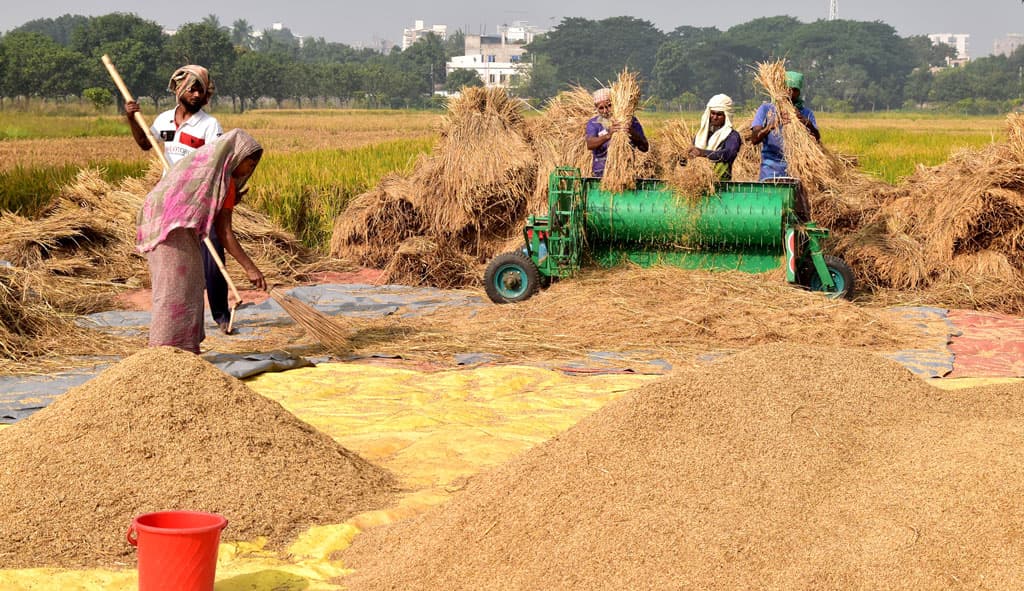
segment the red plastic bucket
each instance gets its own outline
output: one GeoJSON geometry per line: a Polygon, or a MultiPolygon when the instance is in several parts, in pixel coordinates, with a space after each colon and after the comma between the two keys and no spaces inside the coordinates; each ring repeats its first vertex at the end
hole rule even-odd
{"type": "Polygon", "coordinates": [[[211,513],[184,511],[166,511],[139,515],[133,521],[127,532],[128,542],[138,548],[139,591],[213,591],[220,534],[227,525],[227,521],[223,516],[211,513]]]}

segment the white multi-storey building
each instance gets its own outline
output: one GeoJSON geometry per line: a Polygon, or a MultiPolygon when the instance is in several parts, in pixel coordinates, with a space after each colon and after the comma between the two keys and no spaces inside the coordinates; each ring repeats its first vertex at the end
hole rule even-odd
{"type": "Polygon", "coordinates": [[[436,24],[426,28],[423,20],[415,20],[413,28],[407,28],[403,29],[402,44],[402,50],[408,49],[411,46],[419,39],[430,33],[437,35],[440,39],[445,40],[447,37],[447,25],[443,25],[436,24]]]}
{"type": "Polygon", "coordinates": [[[517,82],[519,76],[530,68],[530,64],[522,63],[522,57],[525,52],[525,45],[533,41],[535,36],[544,32],[521,21],[498,27],[498,34],[493,36],[483,35],[465,35],[465,46],[464,55],[454,57],[445,65],[448,75],[457,69],[475,70],[486,86],[499,86],[508,87],[517,82]]]}
{"type": "Polygon", "coordinates": [[[993,55],[1002,55],[1008,57],[1013,54],[1015,50],[1024,44],[1024,34],[1014,33],[1009,33],[995,40],[993,44],[993,55]]]}
{"type": "Polygon", "coordinates": [[[969,42],[970,34],[939,33],[927,35],[933,44],[943,43],[951,46],[955,48],[957,52],[957,59],[966,61],[970,59],[969,50],[969,42]]]}

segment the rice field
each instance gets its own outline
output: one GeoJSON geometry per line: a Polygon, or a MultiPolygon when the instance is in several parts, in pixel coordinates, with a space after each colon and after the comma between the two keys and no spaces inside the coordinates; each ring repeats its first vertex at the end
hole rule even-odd
{"type": "MultiPolygon", "coordinates": [[[[323,247],[329,239],[332,219],[352,197],[373,187],[382,176],[392,171],[408,171],[417,155],[429,152],[436,142],[441,113],[425,111],[323,110],[257,110],[241,114],[214,112],[225,128],[241,127],[251,132],[266,148],[265,158],[253,179],[250,201],[312,246],[323,247]]],[[[141,173],[152,158],[135,146],[124,118],[116,114],[24,112],[11,109],[0,112],[0,209],[21,211],[29,216],[38,211],[80,167],[102,168],[109,180],[141,173]]],[[[817,113],[824,143],[833,151],[856,157],[862,168],[891,183],[912,173],[918,164],[933,165],[943,162],[958,149],[982,146],[1005,137],[1003,117],[957,117],[891,113],[849,115],[817,113]]],[[[653,144],[669,120],[681,118],[696,126],[701,113],[639,112],[653,144]]],[[[151,121],[156,109],[145,115],[151,121]]],[[[741,113],[735,121],[745,121],[741,113]]]]}

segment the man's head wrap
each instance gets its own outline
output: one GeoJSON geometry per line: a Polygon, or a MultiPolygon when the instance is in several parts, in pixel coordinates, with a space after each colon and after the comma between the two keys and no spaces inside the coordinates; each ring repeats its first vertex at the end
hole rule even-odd
{"type": "Polygon", "coordinates": [[[733,101],[729,96],[724,94],[719,94],[712,97],[708,102],[706,106],[707,110],[712,111],[719,111],[724,113],[728,116],[732,115],[733,101]]]}
{"type": "Polygon", "coordinates": [[[199,83],[201,87],[209,98],[214,92],[215,86],[206,68],[198,65],[187,65],[181,67],[174,72],[169,80],[168,91],[173,93],[179,98],[192,87],[195,83],[199,83]]]}
{"type": "Polygon", "coordinates": [[[804,77],[802,73],[794,71],[786,71],[785,76],[786,86],[789,88],[795,88],[798,90],[802,91],[803,81],[804,77]]]}
{"type": "Polygon", "coordinates": [[[592,93],[592,97],[595,105],[604,101],[610,101],[611,97],[610,89],[606,88],[600,88],[592,93]]]}
{"type": "Polygon", "coordinates": [[[699,148],[713,151],[718,149],[733,130],[731,118],[733,103],[732,99],[724,94],[719,94],[712,97],[708,102],[701,119],[701,126],[694,138],[694,145],[699,148]],[[712,110],[724,113],[725,121],[722,127],[712,133],[710,126],[710,114],[712,110]]]}

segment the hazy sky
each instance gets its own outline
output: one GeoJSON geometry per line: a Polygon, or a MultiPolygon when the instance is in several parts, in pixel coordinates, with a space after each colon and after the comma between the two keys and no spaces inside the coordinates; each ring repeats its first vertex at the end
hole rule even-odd
{"type": "MultiPolygon", "coordinates": [[[[414,20],[423,20],[426,25],[443,24],[472,33],[494,33],[498,25],[520,20],[548,29],[565,17],[596,19],[626,15],[650,21],[666,33],[679,25],[714,26],[722,30],[761,16],[790,15],[806,23],[828,17],[829,0],[745,0],[694,2],[591,0],[519,0],[513,3],[445,0],[430,3],[411,0],[316,2],[308,0],[261,1],[219,0],[208,2],[133,2],[110,0],[5,0],[0,16],[0,31],[5,32],[35,18],[54,18],[68,13],[97,16],[113,12],[131,12],[170,29],[215,13],[225,26],[242,17],[258,31],[280,22],[297,35],[306,35],[354,45],[366,45],[383,38],[398,44],[403,28],[412,26],[414,20]]],[[[866,21],[882,21],[895,27],[900,36],[933,33],[970,33],[970,56],[979,57],[991,53],[993,40],[1007,33],[1024,33],[1024,4],[1019,0],[980,0],[977,4],[960,0],[839,0],[839,18],[866,21]]]]}

